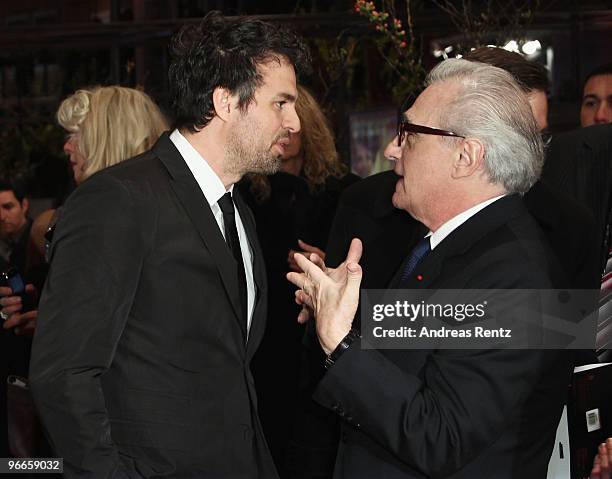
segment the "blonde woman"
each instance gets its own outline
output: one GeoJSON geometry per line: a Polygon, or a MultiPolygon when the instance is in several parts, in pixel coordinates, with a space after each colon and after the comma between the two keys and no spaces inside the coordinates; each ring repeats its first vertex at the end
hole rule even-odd
{"type": "MultiPolygon", "coordinates": [[[[144,152],[152,147],[161,134],[167,127],[166,121],[160,110],[150,97],[140,90],[117,86],[97,87],[78,90],[63,101],[57,112],[57,122],[69,133],[63,148],[69,159],[77,186],[98,171],[144,152]]],[[[59,211],[51,209],[40,214],[33,223],[30,238],[31,246],[27,263],[32,269],[44,262],[47,243],[45,239],[51,237],[59,211]]],[[[5,329],[13,329],[16,334],[32,334],[34,328],[37,311],[31,311],[21,314],[21,299],[17,296],[6,296],[12,292],[7,288],[0,288],[0,302],[3,312],[11,317],[2,324],[5,329]]],[[[29,290],[34,291],[30,285],[29,290]]]]}
{"type": "MultiPolygon", "coordinates": [[[[160,110],[150,97],[140,90],[117,86],[109,86],[78,90],[62,102],[57,112],[58,123],[69,133],[63,148],[69,159],[77,186],[90,176],[98,171],[144,152],[151,148],[163,131],[167,130],[167,124],[160,110]]],[[[45,242],[44,237],[54,215],[54,210],[48,210],[40,215],[34,222],[32,230],[32,239],[38,253],[44,255],[45,242]]]]}

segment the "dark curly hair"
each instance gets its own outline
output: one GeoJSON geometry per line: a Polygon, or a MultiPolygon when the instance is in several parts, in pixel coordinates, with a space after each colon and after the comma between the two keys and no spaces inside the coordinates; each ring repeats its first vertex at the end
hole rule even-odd
{"type": "Polygon", "coordinates": [[[268,61],[286,59],[295,67],[297,75],[309,69],[310,57],[306,46],[296,34],[285,28],[251,18],[228,18],[215,11],[207,14],[200,24],[187,24],[171,39],[170,50],[172,61],[169,70],[170,102],[175,128],[184,129],[195,132],[205,127],[214,116],[212,93],[218,86],[238,95],[240,109],[245,110],[253,100],[256,89],[261,85],[262,79],[257,66],[268,61]]]}

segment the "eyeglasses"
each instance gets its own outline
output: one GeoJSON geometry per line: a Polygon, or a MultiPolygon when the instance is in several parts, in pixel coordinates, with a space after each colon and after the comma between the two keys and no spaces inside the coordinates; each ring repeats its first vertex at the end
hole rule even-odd
{"type": "Polygon", "coordinates": [[[398,115],[397,132],[398,143],[397,146],[400,147],[405,136],[408,132],[442,136],[464,138],[466,137],[450,131],[409,123],[402,114],[398,115]]]}

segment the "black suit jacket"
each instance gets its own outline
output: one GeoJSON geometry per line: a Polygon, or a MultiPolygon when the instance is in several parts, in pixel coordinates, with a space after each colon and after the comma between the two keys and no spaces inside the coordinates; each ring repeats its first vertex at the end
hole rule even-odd
{"type": "MultiPolygon", "coordinates": [[[[362,288],[380,289],[388,286],[397,270],[419,239],[426,235],[427,229],[406,212],[393,207],[391,200],[398,178],[393,171],[388,171],[367,178],[346,190],[340,200],[327,247],[326,263],[334,268],[343,261],[352,238],[357,237],[362,240],[364,247],[361,264],[367,266],[363,269],[362,288]]],[[[596,249],[595,228],[591,213],[585,207],[547,183],[537,182],[525,196],[524,200],[530,213],[534,216],[563,267],[566,277],[570,279],[573,288],[598,288],[599,278],[596,249]]],[[[302,467],[322,471],[334,460],[338,435],[335,417],[327,410],[312,402],[305,401],[298,417],[300,428],[296,433],[299,442],[306,445],[303,450],[318,448],[318,457],[309,459],[302,467]]],[[[325,356],[319,346],[314,327],[310,324],[306,334],[304,368],[309,370],[310,379],[302,394],[309,398],[324,373],[323,365],[325,356]]],[[[359,327],[360,317],[359,311],[355,319],[355,326],[359,327]]]]}
{"type": "Polygon", "coordinates": [[[267,290],[265,272],[252,215],[237,193],[234,197],[252,247],[257,298],[247,344],[241,332],[236,265],[205,198],[179,152],[165,133],[149,152],[92,176],[70,197],[55,232],[50,271],[41,300],[30,374],[35,401],[57,454],[64,457],[67,477],[168,477],[237,478],[276,477],[256,412],[256,398],[249,364],[264,332],[267,290]]]}
{"type": "Polygon", "coordinates": [[[609,242],[606,232],[611,220],[610,216],[612,212],[612,124],[593,126],[554,136],[548,151],[542,177],[552,185],[561,190],[582,204],[591,211],[595,221],[596,249],[599,262],[599,274],[603,272],[607,258],[609,242]]]}
{"type": "MultiPolygon", "coordinates": [[[[571,370],[571,359],[566,352],[523,350],[454,351],[444,350],[414,351],[386,350],[362,350],[355,343],[323,377],[315,393],[315,399],[345,419],[335,473],[336,478],[487,477],[506,478],[545,477],[547,468],[571,370]]],[[[417,268],[405,286],[411,289],[427,288],[434,289],[548,288],[552,286],[550,278],[561,276],[537,225],[518,196],[514,195],[499,200],[478,213],[448,236],[417,268]]],[[[362,265],[365,273],[371,265],[365,261],[362,265]]]]}

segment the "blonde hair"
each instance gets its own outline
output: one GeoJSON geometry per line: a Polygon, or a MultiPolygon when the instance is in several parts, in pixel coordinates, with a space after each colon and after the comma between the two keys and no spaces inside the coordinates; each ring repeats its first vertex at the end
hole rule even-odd
{"type": "MultiPolygon", "coordinates": [[[[302,171],[311,192],[315,191],[322,186],[330,175],[339,179],[347,173],[348,169],[340,160],[335,145],[335,138],[327,118],[319,105],[309,90],[298,84],[298,96],[296,104],[296,111],[301,123],[301,152],[303,156],[303,164],[302,171]]],[[[254,174],[250,176],[252,193],[260,201],[267,199],[270,195],[270,186],[268,178],[264,175],[254,174]]]]}
{"type": "Polygon", "coordinates": [[[100,170],[137,155],[151,148],[163,131],[167,129],[167,124],[160,110],[150,97],[143,92],[135,89],[117,86],[109,86],[78,90],[62,102],[57,113],[57,119],[60,125],[69,132],[76,135],[78,149],[85,159],[86,163],[83,173],[85,179],[100,170]]]}

